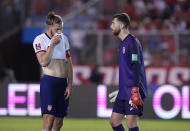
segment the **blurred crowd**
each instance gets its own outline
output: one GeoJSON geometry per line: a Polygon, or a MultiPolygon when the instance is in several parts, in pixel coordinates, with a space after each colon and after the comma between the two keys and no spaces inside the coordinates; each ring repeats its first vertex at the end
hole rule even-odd
{"type": "MultiPolygon", "coordinates": [[[[100,31],[109,30],[109,27],[112,15],[119,12],[124,12],[128,13],[131,18],[131,23],[130,30],[134,32],[140,40],[143,46],[145,56],[147,65],[162,66],[167,66],[176,65],[185,66],[190,65],[188,57],[190,54],[190,41],[189,36],[190,34],[186,33],[190,27],[190,1],[186,0],[116,0],[108,0],[98,1],[94,3],[95,4],[86,9],[82,8],[92,1],[88,0],[43,0],[39,1],[33,0],[31,7],[31,18],[37,19],[38,16],[45,15],[49,10],[53,10],[57,13],[64,17],[76,10],[79,10],[75,17],[70,20],[66,21],[65,26],[66,29],[70,29],[69,36],[71,40],[71,44],[73,51],[75,64],[90,64],[95,61],[97,61],[99,56],[97,50],[98,45],[96,45],[98,37],[97,33],[88,34],[87,32],[95,32],[100,31]],[[177,35],[174,33],[179,33],[177,35]]],[[[103,34],[103,48],[102,61],[103,65],[110,65],[117,64],[117,55],[113,55],[118,53],[116,48],[118,41],[109,34],[103,34]]],[[[36,22],[32,22],[33,24],[36,22]]]]}
{"type": "Polygon", "coordinates": [[[8,29],[12,29],[16,26],[18,26],[21,22],[21,18],[20,20],[22,8],[21,7],[19,0],[1,0],[0,3],[0,36],[4,35],[2,34],[6,32],[7,32],[8,29]]]}
{"type": "Polygon", "coordinates": [[[190,54],[190,32],[187,31],[190,29],[190,0],[116,0],[44,0],[1,0],[0,10],[1,10],[0,18],[5,21],[0,21],[0,32],[19,23],[19,17],[21,14],[25,19],[25,26],[40,26],[44,25],[45,16],[49,11],[53,11],[62,16],[65,22],[64,27],[70,39],[74,64],[91,64],[95,62],[104,65],[113,65],[117,64],[117,48],[119,41],[110,34],[108,33],[99,33],[102,31],[109,30],[110,22],[113,14],[121,12],[125,12],[129,14],[131,21],[130,31],[136,35],[142,43],[146,65],[163,66],[179,65],[182,66],[190,66],[190,62],[188,57],[190,54]],[[23,7],[25,12],[23,16],[23,7]],[[23,2],[25,6],[21,6],[23,2]]]}
{"type": "Polygon", "coordinates": [[[109,24],[110,18],[114,13],[120,12],[124,12],[128,13],[131,18],[131,29],[136,30],[142,33],[149,31],[153,29],[163,30],[178,31],[183,31],[190,28],[190,1],[186,0],[116,0],[118,1],[112,0],[99,0],[86,10],[81,7],[89,5],[87,4],[94,0],[36,0],[32,0],[30,3],[30,16],[37,15],[46,15],[49,10],[53,10],[62,16],[64,16],[77,10],[81,10],[77,15],[77,17],[83,17],[87,18],[89,22],[96,21],[97,27],[100,30],[109,28],[109,24]]]}

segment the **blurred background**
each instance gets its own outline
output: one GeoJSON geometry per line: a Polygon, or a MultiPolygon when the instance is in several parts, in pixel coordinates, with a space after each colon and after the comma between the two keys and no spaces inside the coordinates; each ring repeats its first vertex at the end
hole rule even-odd
{"type": "Polygon", "coordinates": [[[74,70],[74,85],[73,94],[71,97],[70,111],[69,118],[109,118],[112,105],[108,102],[107,94],[118,88],[118,47],[120,40],[113,36],[110,27],[112,16],[116,13],[127,12],[131,19],[130,32],[136,36],[142,44],[147,76],[149,95],[145,105],[145,114],[143,119],[171,119],[190,120],[189,100],[190,68],[190,1],[186,0],[92,0],[1,0],[0,3],[0,121],[2,116],[40,116],[39,103],[39,86],[41,69],[37,61],[32,44],[35,37],[44,32],[46,27],[45,22],[46,16],[49,11],[53,11],[62,17],[64,24],[63,32],[69,39],[74,70]],[[32,110],[35,113],[30,113],[30,98],[35,100],[32,110]],[[100,108],[102,99],[105,108],[100,108]],[[23,100],[19,101],[22,96],[23,100]]]}

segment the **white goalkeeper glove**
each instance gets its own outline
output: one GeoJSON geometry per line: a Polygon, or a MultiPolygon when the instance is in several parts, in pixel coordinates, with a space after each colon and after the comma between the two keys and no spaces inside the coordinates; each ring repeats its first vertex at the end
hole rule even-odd
{"type": "Polygon", "coordinates": [[[113,103],[114,103],[118,94],[118,90],[117,90],[113,91],[113,92],[109,94],[110,102],[113,103]]]}

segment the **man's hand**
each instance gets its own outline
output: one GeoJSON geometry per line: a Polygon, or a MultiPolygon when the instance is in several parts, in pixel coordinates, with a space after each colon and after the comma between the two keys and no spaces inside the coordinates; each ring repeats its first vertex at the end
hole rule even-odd
{"type": "Polygon", "coordinates": [[[64,93],[65,99],[68,99],[70,97],[71,93],[71,86],[68,86],[65,91],[65,95],[64,93]]]}
{"type": "Polygon", "coordinates": [[[114,103],[118,94],[118,90],[114,91],[113,92],[109,94],[110,102],[113,103],[114,103]]]}
{"type": "Polygon", "coordinates": [[[61,35],[54,35],[51,39],[51,44],[54,46],[58,44],[61,40],[62,36],[61,38],[61,35]]]}
{"type": "Polygon", "coordinates": [[[131,95],[131,99],[130,97],[132,104],[132,105],[135,109],[136,108],[139,106],[143,106],[144,105],[139,92],[139,88],[137,87],[132,87],[131,95]]]}

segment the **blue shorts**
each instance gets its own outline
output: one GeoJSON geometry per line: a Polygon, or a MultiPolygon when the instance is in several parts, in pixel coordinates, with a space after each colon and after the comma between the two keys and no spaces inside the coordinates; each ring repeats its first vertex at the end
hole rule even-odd
{"type": "Polygon", "coordinates": [[[65,98],[64,94],[67,87],[67,79],[65,78],[61,78],[45,75],[44,75],[41,80],[40,87],[40,97],[41,107],[42,117],[44,113],[45,114],[50,114],[55,116],[58,117],[64,118],[67,114],[68,107],[69,103],[69,99],[65,100],[65,98]]]}
{"type": "Polygon", "coordinates": [[[130,104],[129,105],[129,100],[121,100],[116,98],[116,101],[114,103],[113,112],[126,115],[135,115],[142,116],[143,114],[143,106],[138,106],[137,110],[136,108],[132,108],[134,107],[130,104]]]}

